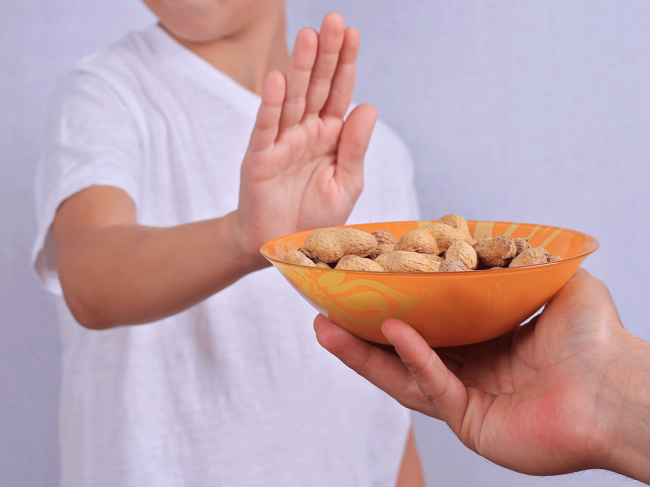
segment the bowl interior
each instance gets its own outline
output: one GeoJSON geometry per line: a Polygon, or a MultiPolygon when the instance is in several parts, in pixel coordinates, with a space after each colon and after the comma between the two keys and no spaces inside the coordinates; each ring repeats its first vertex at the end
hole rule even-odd
{"type": "MultiPolygon", "coordinates": [[[[547,264],[511,269],[448,273],[409,274],[405,273],[378,273],[311,268],[285,263],[282,259],[287,252],[301,248],[305,238],[312,230],[300,232],[275,239],[265,244],[260,251],[284,276],[305,300],[340,326],[365,339],[380,343],[387,343],[380,330],[381,324],[388,318],[402,319],[418,330],[431,346],[447,346],[473,343],[496,337],[510,330],[530,317],[554,295],[570,278],[587,256],[598,248],[598,241],[589,235],[573,230],[543,225],[505,222],[468,221],[470,232],[476,240],[497,235],[528,237],[532,247],[542,247],[561,257],[561,261],[547,264]]],[[[342,226],[355,228],[369,232],[385,229],[400,238],[405,232],[436,221],[406,221],[342,226]]]]}

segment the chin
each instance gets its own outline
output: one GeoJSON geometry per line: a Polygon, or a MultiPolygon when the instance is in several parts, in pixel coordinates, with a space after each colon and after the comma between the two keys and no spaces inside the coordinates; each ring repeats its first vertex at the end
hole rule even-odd
{"type": "Polygon", "coordinates": [[[268,7],[276,2],[271,2],[256,0],[249,1],[243,0],[142,0],[145,4],[159,20],[160,25],[178,40],[194,43],[201,43],[213,41],[232,36],[259,18],[268,7]]]}

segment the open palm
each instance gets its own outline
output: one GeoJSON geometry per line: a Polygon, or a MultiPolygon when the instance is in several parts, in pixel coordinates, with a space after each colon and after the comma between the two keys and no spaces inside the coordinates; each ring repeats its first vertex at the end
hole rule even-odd
{"type": "Polygon", "coordinates": [[[605,441],[609,423],[606,391],[615,389],[615,380],[602,365],[613,363],[619,354],[618,339],[624,332],[608,291],[604,284],[580,270],[545,308],[541,315],[510,333],[490,341],[468,346],[432,350],[415,330],[399,320],[388,320],[382,327],[383,334],[395,347],[397,355],[355,337],[321,316],[314,322],[319,342],[353,369],[408,407],[444,420],[465,445],[495,463],[527,474],[548,475],[606,466],[614,448],[605,441]]]}
{"type": "Polygon", "coordinates": [[[363,161],[377,115],[373,106],[359,105],[346,117],[351,102],[356,72],[356,59],[359,48],[359,34],[354,28],[344,29],[343,20],[338,14],[329,14],[323,21],[320,33],[308,28],[301,30],[297,36],[289,70],[286,76],[276,71],[269,73],[263,89],[261,107],[243,164],[239,206],[237,211],[238,241],[247,252],[256,253],[261,245],[269,239],[299,230],[344,224],[363,188],[363,161]]]}

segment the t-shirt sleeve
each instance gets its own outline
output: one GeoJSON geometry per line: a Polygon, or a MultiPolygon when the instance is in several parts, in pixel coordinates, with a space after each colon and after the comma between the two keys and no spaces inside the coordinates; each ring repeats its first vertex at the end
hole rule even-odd
{"type": "Polygon", "coordinates": [[[36,169],[35,190],[37,225],[37,235],[32,254],[32,265],[42,285],[53,294],[61,294],[50,229],[59,205],[70,196],[93,185],[104,185],[120,188],[130,196],[137,208],[139,204],[139,183],[142,172],[142,139],[135,116],[123,97],[113,83],[98,74],[81,70],[73,70],[60,80],[53,94],[46,124],[45,138],[41,155],[36,169]]]}

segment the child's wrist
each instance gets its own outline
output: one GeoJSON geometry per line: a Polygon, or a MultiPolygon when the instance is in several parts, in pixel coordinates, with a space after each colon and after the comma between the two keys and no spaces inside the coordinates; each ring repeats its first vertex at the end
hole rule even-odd
{"type": "Polygon", "coordinates": [[[229,250],[227,258],[240,263],[243,268],[251,272],[270,266],[269,262],[261,255],[260,251],[261,243],[259,246],[251,243],[247,240],[246,230],[242,228],[237,219],[237,212],[233,211],[222,218],[225,230],[224,233],[228,243],[229,250]]]}

